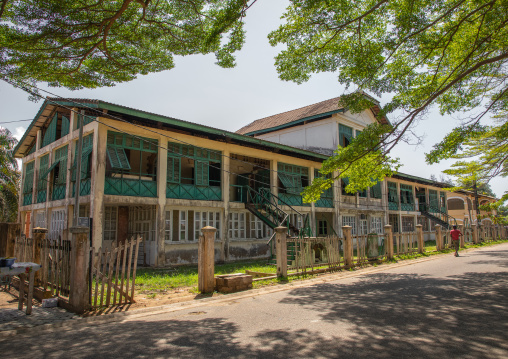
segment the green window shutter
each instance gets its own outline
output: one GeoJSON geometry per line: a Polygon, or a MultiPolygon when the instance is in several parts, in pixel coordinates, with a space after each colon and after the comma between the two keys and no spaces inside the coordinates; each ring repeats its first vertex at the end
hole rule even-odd
{"type": "Polygon", "coordinates": [[[57,119],[58,114],[56,112],[50,124],[46,130],[44,134],[42,143],[42,147],[44,147],[48,145],[56,140],[56,135],[57,123],[58,117],[57,119]]]}
{"type": "Polygon", "coordinates": [[[343,147],[345,147],[351,143],[353,139],[353,129],[350,127],[340,124],[339,125],[339,144],[343,147]]]}
{"type": "Polygon", "coordinates": [[[168,156],[167,163],[167,182],[176,183],[180,183],[180,158],[176,157],[172,157],[168,156]]]}
{"type": "Polygon", "coordinates": [[[49,155],[44,155],[46,156],[41,157],[40,161],[39,172],[39,180],[37,184],[37,189],[38,191],[45,190],[47,182],[46,178],[48,173],[49,159],[49,155]]]}
{"type": "MultiPolygon", "coordinates": [[[[93,150],[92,146],[87,148],[83,148],[82,152],[81,167],[81,179],[88,178],[89,178],[90,174],[88,170],[90,157],[93,150]]],[[[77,158],[77,154],[76,154],[74,158],[74,162],[71,168],[72,172],[71,173],[72,178],[71,179],[72,181],[76,181],[76,176],[77,158]]],[[[76,151],[77,152],[77,148],[76,151]]]]}
{"type": "Polygon", "coordinates": [[[381,199],[382,197],[382,193],[381,182],[379,182],[375,184],[377,185],[372,186],[370,190],[371,190],[371,197],[374,198],[381,199]]]}
{"type": "Polygon", "coordinates": [[[46,179],[48,175],[59,163],[60,162],[54,162],[45,172],[41,172],[40,179],[46,179]]]}
{"type": "Polygon", "coordinates": [[[68,118],[64,116],[62,116],[61,133],[61,137],[62,137],[68,134],[69,132],[70,123],[68,118]]]}
{"type": "Polygon", "coordinates": [[[200,185],[207,186],[209,185],[209,163],[204,161],[195,161],[195,181],[196,185],[200,185]]]}
{"type": "Polygon", "coordinates": [[[25,180],[24,184],[23,193],[32,193],[33,189],[33,185],[34,169],[35,161],[31,161],[33,162],[28,163],[25,168],[25,180]]]}
{"type": "Polygon", "coordinates": [[[117,148],[113,147],[107,147],[107,155],[112,168],[115,169],[123,169],[122,164],[117,153],[117,148]]]}

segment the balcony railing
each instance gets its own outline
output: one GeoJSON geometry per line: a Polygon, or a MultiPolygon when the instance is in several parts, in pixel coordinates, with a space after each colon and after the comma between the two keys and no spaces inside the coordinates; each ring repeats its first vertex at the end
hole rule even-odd
{"type": "Polygon", "coordinates": [[[110,177],[106,177],[105,182],[105,189],[104,193],[110,195],[138,196],[141,197],[157,197],[157,182],[152,180],[119,178],[110,177]]]}
{"type": "Polygon", "coordinates": [[[389,211],[390,210],[398,210],[399,208],[398,203],[394,202],[388,202],[389,211]]]}
{"type": "MultiPolygon", "coordinates": [[[[80,189],[80,196],[85,196],[90,194],[91,188],[91,180],[90,178],[86,178],[81,180],[80,189]]],[[[75,182],[73,182],[72,185],[72,195],[74,198],[75,194],[75,182]]]]}
{"type": "Polygon", "coordinates": [[[401,210],[404,211],[415,211],[415,204],[411,203],[401,203],[401,210]]]}
{"type": "Polygon", "coordinates": [[[199,200],[208,200],[221,201],[222,197],[221,188],[218,186],[199,186],[188,184],[179,184],[167,183],[166,198],[184,199],[199,200]]]}
{"type": "Polygon", "coordinates": [[[56,200],[64,199],[66,194],[66,184],[55,184],[54,186],[53,184],[52,199],[53,201],[56,200]]]}
{"type": "Polygon", "coordinates": [[[284,193],[280,193],[278,194],[279,200],[280,201],[278,201],[280,205],[287,204],[291,206],[310,206],[310,204],[304,204],[303,201],[302,197],[299,195],[290,194],[284,193]]]}

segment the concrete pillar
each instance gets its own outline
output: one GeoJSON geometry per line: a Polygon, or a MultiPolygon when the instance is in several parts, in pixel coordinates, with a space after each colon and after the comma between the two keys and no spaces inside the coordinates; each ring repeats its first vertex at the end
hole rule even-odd
{"type": "Polygon", "coordinates": [[[165,244],[165,229],[166,213],[165,209],[166,201],[167,175],[167,138],[161,135],[158,139],[159,145],[158,151],[157,182],[157,195],[158,197],[156,215],[156,231],[157,249],[156,266],[160,267],[164,266],[166,261],[165,244]]]}
{"type": "Polygon", "coordinates": [[[222,192],[224,207],[224,217],[222,223],[221,239],[220,237],[221,244],[220,260],[225,261],[229,256],[229,224],[230,202],[230,173],[231,169],[230,167],[231,163],[230,152],[228,151],[223,151],[222,163],[224,171],[222,171],[222,192]]]}
{"type": "MultiPolygon", "coordinates": [[[[315,204],[313,201],[311,204],[311,210],[309,218],[309,224],[311,229],[311,233],[313,233],[317,238],[317,224],[316,211],[315,204]]],[[[309,177],[308,175],[309,180],[309,184],[311,184],[314,180],[314,175],[315,167],[309,167],[309,177]]]]}
{"type": "Polygon", "coordinates": [[[392,226],[388,224],[384,226],[385,238],[384,242],[386,259],[388,260],[392,260],[394,256],[393,237],[392,226]]]}
{"type": "Polygon", "coordinates": [[[460,246],[461,248],[465,248],[465,240],[464,229],[464,225],[458,225],[458,228],[463,235],[459,237],[460,239],[460,246]]]}
{"type": "MultiPolygon", "coordinates": [[[[39,264],[42,264],[41,251],[41,247],[44,240],[49,229],[43,228],[34,228],[33,233],[33,245],[34,249],[33,254],[33,258],[32,262],[39,264]]],[[[40,283],[41,277],[41,271],[37,271],[34,276],[35,280],[35,284],[37,287],[40,283]]]]}
{"type": "Polygon", "coordinates": [[[437,251],[440,251],[444,249],[443,247],[443,243],[442,230],[441,225],[437,224],[435,225],[436,237],[436,247],[437,251]]]}
{"type": "Polygon", "coordinates": [[[477,224],[473,224],[471,225],[472,231],[472,241],[475,245],[476,244],[478,243],[478,231],[477,224]]]}
{"type": "Polygon", "coordinates": [[[345,264],[348,268],[353,266],[353,253],[352,232],[352,227],[350,226],[342,226],[342,228],[344,239],[344,254],[345,264]]]}
{"type": "Polygon", "coordinates": [[[198,288],[201,293],[210,293],[214,291],[214,240],[217,229],[211,226],[207,226],[201,229],[203,235],[199,237],[198,256],[198,288]]]}
{"type": "Polygon", "coordinates": [[[91,193],[91,204],[90,209],[93,220],[92,239],[93,237],[93,247],[98,248],[102,245],[103,233],[103,221],[105,178],[106,167],[107,131],[107,127],[101,124],[98,124],[98,128],[94,133],[94,150],[92,154],[91,193]]]}
{"type": "Polygon", "coordinates": [[[90,254],[89,239],[89,227],[70,227],[71,239],[71,262],[72,264],[71,269],[70,288],[69,303],[73,311],[77,313],[82,313],[89,308],[89,288],[88,284],[89,276],[89,258],[90,254]]]}
{"type": "Polygon", "coordinates": [[[418,253],[423,254],[425,251],[424,241],[423,234],[423,227],[421,224],[417,224],[416,227],[417,236],[418,248],[418,253]]]}
{"type": "Polygon", "coordinates": [[[283,278],[287,277],[287,227],[281,227],[283,226],[275,228],[276,236],[275,238],[276,242],[276,250],[277,272],[277,276],[283,278]]]}

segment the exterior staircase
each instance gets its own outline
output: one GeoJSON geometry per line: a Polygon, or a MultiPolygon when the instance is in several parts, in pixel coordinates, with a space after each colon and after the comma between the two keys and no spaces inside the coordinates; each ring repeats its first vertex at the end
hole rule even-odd
{"type": "Polygon", "coordinates": [[[440,225],[444,228],[448,230],[452,224],[449,223],[453,223],[453,225],[457,225],[456,219],[444,212],[437,208],[431,206],[427,204],[421,204],[419,207],[421,214],[428,218],[432,221],[440,225]],[[446,220],[444,220],[435,215],[435,213],[446,218],[446,220]]]}
{"type": "MultiPolygon", "coordinates": [[[[261,188],[257,191],[245,185],[247,194],[245,204],[246,208],[254,215],[262,221],[268,226],[273,229],[280,226],[286,226],[290,235],[300,237],[309,237],[312,235],[309,218],[309,214],[303,215],[295,209],[270,192],[269,188],[261,188]],[[292,213],[296,213],[298,221],[303,225],[299,226],[291,221],[288,213],[281,208],[279,201],[290,208],[292,213]]],[[[288,264],[295,259],[297,249],[294,242],[287,242],[287,248],[288,264]]],[[[269,263],[276,264],[274,251],[272,250],[272,258],[269,263]]],[[[268,243],[272,248],[275,231],[268,243]]]]}

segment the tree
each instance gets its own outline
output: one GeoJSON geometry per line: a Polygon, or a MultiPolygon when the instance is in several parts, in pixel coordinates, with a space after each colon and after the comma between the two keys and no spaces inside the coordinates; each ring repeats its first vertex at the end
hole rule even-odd
{"type": "Polygon", "coordinates": [[[16,221],[18,209],[18,196],[20,181],[20,173],[17,162],[13,155],[13,151],[18,141],[13,137],[9,130],[0,127],[0,222],[11,222],[16,221]]]}
{"type": "MultiPolygon", "coordinates": [[[[308,80],[314,72],[337,72],[339,81],[351,92],[342,98],[341,105],[356,113],[371,106],[362,91],[366,90],[378,96],[385,93],[394,95],[382,108],[379,116],[402,113],[394,122],[391,128],[377,126],[378,140],[356,141],[345,149],[340,149],[332,161],[334,170],[346,172],[353,164],[344,154],[348,152],[356,155],[354,159],[367,158],[384,165],[378,171],[375,167],[368,173],[364,171],[358,183],[350,185],[356,189],[367,185],[371,177],[380,179],[387,173],[386,168],[396,163],[387,156],[390,150],[406,136],[416,122],[423,119],[431,106],[437,105],[443,115],[482,108],[476,116],[465,119],[438,147],[428,158],[429,163],[458,154],[473,139],[483,134],[482,143],[491,148],[503,136],[508,112],[508,2],[504,0],[395,0],[364,0],[360,1],[346,0],[327,1],[311,0],[293,0],[283,17],[286,22],[268,36],[272,45],[284,44],[286,48],[276,58],[276,66],[281,79],[301,83],[308,80]],[[485,129],[481,121],[486,114],[501,116],[501,125],[485,129]],[[372,155],[379,146],[383,147],[372,155]]],[[[487,174],[496,174],[495,168],[504,168],[507,156],[486,156],[492,170],[486,169],[487,174]]],[[[304,194],[315,199],[322,186],[318,183],[309,187],[304,194]]]]}
{"type": "Polygon", "coordinates": [[[241,48],[244,40],[243,19],[245,12],[255,1],[237,0],[110,0],[106,1],[88,0],[1,0],[0,8],[0,74],[11,83],[26,88],[37,82],[46,82],[53,86],[61,86],[73,89],[111,86],[118,82],[130,81],[138,75],[167,70],[174,67],[173,56],[180,55],[215,53],[219,66],[234,67],[233,53],[241,48]]]}

